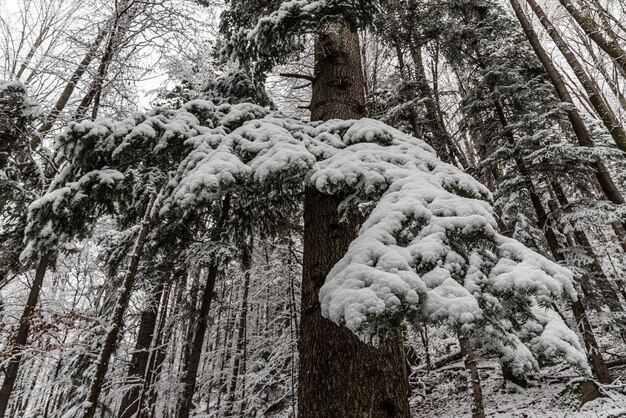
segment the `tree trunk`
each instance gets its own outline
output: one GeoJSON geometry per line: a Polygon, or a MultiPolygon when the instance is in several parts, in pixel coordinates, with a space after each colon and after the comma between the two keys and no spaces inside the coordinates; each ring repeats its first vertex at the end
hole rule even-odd
{"type": "Polygon", "coordinates": [[[583,87],[588,96],[590,102],[598,115],[620,149],[626,152],[626,133],[614,113],[606,102],[602,93],[598,85],[590,77],[567,43],[562,37],[543,10],[535,0],[526,0],[554,42],[565,58],[583,87]]]}
{"type": "Polygon", "coordinates": [[[115,20],[114,28],[110,35],[102,56],[94,78],[91,83],[87,92],[83,97],[75,112],[74,119],[78,120],[83,118],[92,102],[94,102],[91,118],[93,120],[97,117],[97,113],[102,90],[104,82],[109,66],[113,59],[121,37],[124,32],[118,23],[119,16],[115,20]]]}
{"type": "Polygon", "coordinates": [[[146,309],[142,313],[135,347],[131,357],[131,361],[126,381],[126,385],[130,386],[122,398],[118,414],[118,418],[134,418],[139,408],[140,395],[147,369],[150,355],[150,349],[155,332],[156,327],[159,304],[164,288],[164,280],[160,280],[152,292],[148,301],[146,309]]]}
{"type": "MultiPolygon", "coordinates": [[[[539,196],[531,180],[527,169],[523,161],[519,156],[516,156],[516,164],[518,169],[524,180],[524,183],[530,195],[530,199],[537,216],[538,227],[544,231],[546,241],[555,261],[563,263],[564,259],[558,239],[552,227],[549,222],[547,214],[539,196]]],[[[572,303],[572,309],[578,326],[583,338],[587,351],[587,357],[594,373],[599,380],[607,377],[608,369],[604,361],[601,356],[593,331],[588,321],[584,308],[578,299],[577,301],[572,303]]],[[[495,107],[502,125],[506,129],[508,129],[508,124],[502,109],[500,105],[496,102],[495,107]]],[[[582,280],[583,284],[590,278],[584,277],[582,280]]],[[[512,143],[513,139],[509,134],[509,142],[512,143]]]]}
{"type": "MultiPolygon", "coordinates": [[[[561,101],[569,105],[568,118],[580,145],[586,147],[593,147],[594,143],[582,118],[575,105],[571,95],[562,77],[550,58],[542,46],[538,37],[525,13],[524,13],[518,0],[510,0],[511,4],[528,40],[548,74],[552,83],[554,86],[561,101]]],[[[595,176],[601,188],[607,199],[616,204],[622,204],[625,202],[623,197],[610,175],[604,163],[599,159],[595,164],[595,176]]],[[[626,251],[626,242],[622,238],[622,226],[616,223],[612,226],[624,250],[626,251]]]]}
{"type": "Polygon", "coordinates": [[[101,29],[81,62],[72,74],[69,80],[54,106],[53,110],[48,114],[43,125],[39,128],[39,132],[43,134],[47,133],[53,126],[58,117],[65,107],[71,97],[78,82],[87,69],[97,52],[102,41],[107,35],[110,29],[109,25],[105,23],[105,26],[101,29]]]}
{"type": "Polygon", "coordinates": [[[50,23],[44,23],[38,34],[25,58],[21,64],[19,69],[15,75],[15,77],[18,81],[20,79],[23,73],[30,63],[37,50],[45,40],[48,33],[50,29],[50,23]]]}
{"type": "MultiPolygon", "coordinates": [[[[225,385],[225,373],[226,365],[230,358],[228,346],[232,329],[230,325],[234,325],[235,319],[231,313],[232,307],[233,290],[230,289],[228,301],[225,316],[226,318],[222,343],[222,352],[220,358],[220,364],[218,384],[218,394],[216,402],[216,410],[218,414],[221,412],[220,407],[221,405],[222,395],[226,390],[224,389],[225,385]]],[[[259,328],[257,323],[257,329],[259,328]]]]}
{"type": "MultiPolygon", "coordinates": [[[[156,336],[153,340],[148,363],[148,367],[145,374],[144,383],[141,389],[141,394],[139,402],[139,418],[148,418],[154,416],[154,409],[156,402],[156,385],[159,379],[160,373],[166,352],[166,344],[163,342],[168,340],[164,334],[168,311],[170,288],[171,284],[168,284],[163,293],[161,302],[156,336]]],[[[170,326],[168,335],[172,329],[170,326]]]]}
{"type": "Polygon", "coordinates": [[[613,378],[609,369],[601,353],[592,328],[589,322],[583,305],[579,298],[576,301],[572,302],[572,311],[583,338],[583,340],[587,353],[588,360],[594,374],[600,383],[608,384],[612,382],[613,378]]]}
{"type": "MultiPolygon", "coordinates": [[[[219,268],[219,260],[213,260],[208,269],[207,278],[202,297],[201,307],[194,327],[191,328],[188,338],[193,340],[187,365],[183,366],[184,373],[181,380],[182,388],[177,403],[176,418],[188,418],[193,407],[193,397],[195,389],[197,376],[207,325],[209,313],[214,292],[214,288],[219,268]]],[[[229,215],[230,207],[230,197],[226,196],[223,201],[220,216],[215,225],[211,235],[211,241],[218,245],[220,240],[223,227],[229,215]]]]}
{"type": "MultiPolygon", "coordinates": [[[[236,398],[237,382],[240,374],[245,376],[245,357],[246,355],[245,348],[248,307],[248,299],[250,276],[251,256],[252,246],[244,248],[242,258],[241,266],[244,271],[244,279],[242,301],[240,313],[239,322],[237,329],[237,334],[235,354],[233,369],[233,374],[231,378],[231,383],[229,392],[231,397],[227,407],[227,416],[231,416],[234,409],[234,399],[236,398]]],[[[239,399],[241,400],[240,410],[243,411],[245,403],[243,394],[239,399]]]]}
{"type": "Polygon", "coordinates": [[[82,418],[93,418],[97,409],[99,397],[105,380],[106,374],[110,360],[116,348],[119,332],[123,325],[124,316],[130,299],[133,284],[138,270],[139,264],[146,238],[148,234],[151,224],[150,214],[159,190],[153,191],[153,193],[144,215],[135,245],[128,269],[127,269],[123,283],[119,293],[112,322],[106,335],[104,344],[96,363],[96,371],[93,380],[89,389],[87,400],[83,405],[82,414],[82,418]]]}
{"type": "Polygon", "coordinates": [[[606,39],[597,23],[591,19],[591,17],[583,15],[571,2],[570,0],[559,0],[560,2],[581,27],[584,31],[605,53],[611,57],[615,65],[619,70],[625,80],[626,78],[626,51],[622,49],[617,41],[612,39],[606,39]]]}
{"type": "Polygon", "coordinates": [[[427,80],[420,45],[411,44],[410,47],[411,56],[415,67],[416,80],[419,92],[423,100],[426,113],[426,125],[432,136],[433,140],[431,145],[435,148],[440,159],[445,162],[453,164],[455,159],[462,168],[468,168],[468,163],[466,157],[453,141],[446,128],[443,120],[438,112],[434,93],[427,80]]]}
{"type": "Polygon", "coordinates": [[[41,258],[36,269],[34,279],[30,289],[25,307],[20,320],[18,329],[11,353],[11,358],[4,372],[4,380],[0,390],[0,418],[5,416],[17,377],[24,349],[25,349],[29,332],[31,320],[38,301],[42,285],[51,256],[51,253],[46,253],[41,258]]]}
{"type": "Polygon", "coordinates": [[[619,80],[617,77],[612,76],[607,68],[604,64],[598,57],[592,43],[585,34],[580,31],[577,31],[579,35],[580,41],[584,46],[588,54],[591,62],[587,64],[592,66],[599,70],[610,89],[619,102],[623,111],[626,111],[626,98],[620,89],[619,80]]]}
{"type": "Polygon", "coordinates": [[[472,418],[484,418],[485,416],[482,391],[479,373],[469,337],[462,332],[458,332],[458,338],[460,345],[461,353],[464,359],[465,367],[469,372],[473,396],[472,413],[472,418]]]}
{"type": "MultiPolygon", "coordinates": [[[[335,417],[409,417],[408,394],[409,390],[401,341],[396,338],[385,340],[378,348],[362,343],[350,330],[322,317],[318,293],[329,271],[344,254],[357,233],[359,222],[354,216],[347,222],[340,222],[339,204],[342,200],[341,196],[327,195],[311,187],[305,189],[304,214],[304,250],[299,350],[300,362],[298,396],[299,402],[298,413],[300,417],[328,418],[335,417]]],[[[357,36],[342,23],[334,23],[315,41],[315,76],[311,104],[311,120],[317,120],[362,118],[365,111],[364,83],[357,36]]]]}

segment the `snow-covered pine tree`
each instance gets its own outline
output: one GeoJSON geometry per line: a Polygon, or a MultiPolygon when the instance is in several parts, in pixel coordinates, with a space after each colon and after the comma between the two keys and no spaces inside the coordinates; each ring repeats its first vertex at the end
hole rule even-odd
{"type": "MultiPolygon", "coordinates": [[[[586,368],[577,338],[549,308],[563,295],[576,300],[570,272],[498,233],[488,190],[466,174],[438,160],[432,149],[421,141],[374,120],[363,118],[364,102],[356,56],[359,50],[353,28],[369,18],[361,10],[372,11],[362,2],[295,2],[282,3],[276,13],[270,13],[253,28],[238,30],[235,38],[246,39],[245,45],[229,44],[253,60],[243,60],[256,78],[284,56],[299,35],[314,32],[320,35],[312,111],[314,121],[306,124],[253,104],[218,104],[204,100],[191,101],[178,110],[158,110],[118,122],[102,120],[71,125],[61,137],[61,158],[73,162],[39,205],[32,206],[29,249],[35,254],[83,232],[65,228],[67,219],[83,220],[87,230],[94,217],[128,207],[120,223],[131,226],[143,213],[152,220],[152,231],[177,233],[177,227],[197,227],[207,264],[187,271],[192,274],[205,273],[209,280],[192,279],[205,289],[191,306],[201,307],[200,318],[189,322],[190,331],[206,320],[220,265],[228,257],[222,245],[229,240],[238,244],[256,233],[271,237],[285,232],[301,214],[303,193],[305,214],[305,292],[303,312],[315,312],[315,322],[340,337],[336,342],[346,350],[357,348],[363,356],[312,358],[340,371],[347,366],[340,361],[349,360],[351,381],[340,381],[347,375],[321,374],[310,378],[323,383],[314,394],[303,389],[301,415],[334,411],[343,416],[357,409],[408,416],[402,371],[402,356],[376,364],[381,352],[398,353],[397,329],[406,323],[444,324],[466,341],[496,355],[520,375],[536,369],[540,363],[561,356],[582,369],[586,368]],[[108,179],[112,176],[120,182],[107,191],[110,207],[102,204],[98,181],[93,189],[73,188],[78,179],[108,179]],[[365,364],[380,368],[381,373],[362,379],[365,364]],[[143,193],[139,188],[158,183],[164,184],[156,195],[157,186],[143,193]],[[77,203],[89,201],[91,212],[87,213],[77,203]],[[154,210],[146,210],[149,195],[154,197],[154,210]],[[315,209],[324,209],[330,215],[322,219],[315,209]],[[360,343],[349,330],[373,345],[360,343]],[[325,20],[320,24],[317,13],[324,12],[325,20]],[[322,313],[340,326],[334,325],[321,317],[322,313]],[[338,397],[338,388],[347,389],[338,397]]],[[[124,325],[125,302],[122,298],[108,334],[108,360],[101,356],[99,378],[91,384],[98,392],[117,340],[111,331],[124,325]]],[[[160,259],[160,239],[145,232],[147,254],[160,259]]],[[[176,414],[189,414],[193,406],[194,389],[190,385],[176,414]]],[[[98,393],[82,406],[89,417],[97,407],[98,393]]],[[[203,351],[203,330],[193,332],[193,345],[203,351]]],[[[127,275],[122,296],[128,299],[134,279],[127,275]]],[[[300,350],[312,349],[310,332],[300,350]]],[[[234,385],[226,378],[227,394],[234,385]]],[[[201,247],[189,246],[188,255],[201,247]]],[[[236,325],[243,327],[242,315],[236,325]]],[[[236,353],[242,346],[235,341],[236,353]]]]}
{"type": "MultiPolygon", "coordinates": [[[[267,61],[270,65],[276,60],[277,52],[273,44],[266,39],[267,34],[278,32],[284,33],[290,30],[295,26],[293,17],[300,13],[300,17],[304,23],[300,22],[301,30],[306,30],[311,23],[307,18],[310,18],[309,11],[321,6],[318,1],[313,8],[308,9],[306,4],[287,2],[282,5],[279,11],[266,18],[260,19],[258,25],[248,33],[246,37],[241,36],[241,30],[237,38],[255,39],[260,46],[254,51],[254,44],[247,42],[242,54],[238,55],[240,59],[246,59],[253,58],[254,68],[263,68],[267,61]],[[272,57],[266,59],[263,55],[265,47],[273,53],[272,57]]],[[[315,93],[312,105],[312,110],[315,114],[315,93]]],[[[346,6],[350,4],[349,2],[341,2],[342,6],[346,6]]],[[[316,79],[314,81],[314,92],[315,90],[315,84],[320,82],[316,79]]],[[[281,40],[282,43],[290,41],[281,40]]]]}
{"type": "MultiPolygon", "coordinates": [[[[198,329],[205,328],[217,270],[225,256],[217,243],[224,231],[222,227],[214,225],[207,229],[207,214],[211,222],[220,217],[225,218],[229,212],[216,216],[210,212],[220,211],[220,205],[203,206],[184,213],[164,213],[162,219],[154,218],[159,210],[149,211],[147,201],[156,197],[155,193],[170,173],[176,177],[176,166],[189,164],[186,154],[190,150],[197,152],[190,155],[194,158],[217,144],[226,131],[235,128],[247,120],[268,113],[262,108],[251,104],[233,105],[228,104],[216,105],[209,101],[194,101],[179,110],[157,109],[149,115],[138,114],[131,118],[115,123],[103,119],[92,122],[73,123],[59,136],[59,162],[69,161],[64,179],[56,179],[57,187],[67,194],[54,190],[43,196],[41,205],[33,205],[35,216],[43,217],[47,212],[39,209],[45,204],[59,203],[53,207],[75,204],[77,200],[71,194],[76,185],[68,180],[80,175],[82,169],[88,173],[81,180],[100,176],[107,185],[103,172],[133,186],[122,189],[117,195],[107,191],[109,200],[94,193],[90,196],[91,211],[87,215],[79,208],[49,215],[45,220],[53,225],[48,231],[60,230],[66,234],[51,234],[50,241],[41,243],[48,237],[38,229],[40,224],[31,221],[28,250],[33,252],[46,245],[55,246],[72,236],[61,228],[69,220],[62,217],[81,216],[89,218],[82,224],[86,230],[102,213],[92,210],[98,207],[95,203],[105,205],[103,213],[116,214],[120,211],[113,211],[120,202],[125,205],[125,210],[117,216],[120,226],[129,229],[128,239],[136,235],[136,222],[143,216],[142,225],[151,224],[152,234],[148,235],[148,229],[139,228],[148,249],[161,246],[164,254],[156,259],[166,259],[185,249],[192,241],[181,243],[190,228],[214,236],[206,242],[214,254],[208,264],[214,266],[204,293],[205,310],[195,322],[199,328],[191,328],[196,351],[189,359],[196,370],[203,341],[198,329]],[[163,247],[163,240],[169,240],[168,245],[163,247]]],[[[110,359],[116,345],[117,337],[123,325],[126,307],[140,264],[140,247],[138,242],[115,308],[115,316],[107,333],[90,391],[83,406],[85,417],[94,413],[110,359]]],[[[252,206],[243,203],[237,205],[242,215],[252,206]]],[[[124,260],[123,253],[115,249],[119,263],[124,260]]],[[[195,382],[196,371],[186,373],[195,382]]],[[[245,91],[243,79],[238,85],[241,91],[245,91]]],[[[126,240],[120,243],[122,248],[129,248],[126,240]]],[[[193,395],[193,385],[191,389],[189,401],[193,395]]]]}
{"type": "MultiPolygon", "coordinates": [[[[543,195],[555,185],[564,199],[566,195],[560,185],[565,185],[574,197],[579,193],[589,193],[594,186],[590,181],[590,171],[604,158],[612,154],[609,150],[574,146],[566,117],[568,108],[560,104],[539,62],[533,57],[533,53],[521,39],[522,35],[511,23],[510,19],[496,4],[488,2],[449,3],[443,16],[455,23],[444,27],[449,29],[438,32],[442,42],[444,55],[456,70],[466,91],[463,101],[464,127],[472,134],[481,162],[474,170],[480,170],[496,180],[498,205],[503,213],[503,220],[512,234],[519,230],[528,235],[529,225],[528,220],[546,232],[546,240],[551,253],[558,260],[562,260],[561,249],[571,247],[554,227],[547,227],[551,220],[543,202],[551,198],[543,195]],[[530,209],[527,213],[520,212],[524,208],[530,209]]],[[[582,271],[573,265],[583,286],[594,275],[605,291],[606,304],[616,307],[617,295],[593,254],[582,271]]],[[[598,218],[607,220],[607,225],[615,220],[615,208],[595,214],[598,218]]],[[[547,254],[543,243],[535,241],[536,235],[530,234],[526,243],[547,254]]],[[[576,240],[591,253],[585,233],[578,229],[576,240]]],[[[578,205],[570,205],[567,209],[589,214],[580,199],[578,205]]],[[[590,295],[588,284],[585,294],[590,295]]],[[[572,248],[572,252],[579,252],[578,248],[572,248]]]]}
{"type": "Polygon", "coordinates": [[[18,82],[0,81],[0,162],[0,210],[1,214],[0,235],[0,287],[4,286],[16,273],[24,270],[19,261],[19,254],[22,243],[28,205],[37,198],[39,193],[45,185],[45,172],[50,152],[44,148],[39,148],[39,137],[33,127],[41,113],[40,105],[29,99],[25,85],[18,82]]]}
{"type": "MultiPolygon", "coordinates": [[[[1,212],[0,219],[0,286],[4,286],[14,275],[25,270],[19,261],[19,252],[23,247],[22,240],[27,221],[25,214],[29,205],[38,197],[40,192],[46,185],[46,178],[44,171],[49,155],[45,149],[41,149],[38,156],[36,150],[41,140],[31,125],[41,113],[38,105],[29,99],[25,86],[18,82],[0,81],[0,208],[1,212]]],[[[30,325],[30,318],[36,306],[43,278],[49,257],[43,257],[31,286],[22,316],[9,351],[11,355],[5,367],[5,377],[0,392],[0,416],[4,416],[16,381],[23,350],[26,344],[30,325]]]]}

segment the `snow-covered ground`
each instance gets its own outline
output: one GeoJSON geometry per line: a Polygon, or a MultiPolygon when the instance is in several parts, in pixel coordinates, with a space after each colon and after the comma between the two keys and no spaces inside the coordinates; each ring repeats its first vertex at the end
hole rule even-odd
{"type": "MultiPolygon", "coordinates": [[[[513,417],[520,418],[566,418],[626,417],[626,367],[611,370],[618,376],[613,385],[601,386],[600,390],[604,396],[591,401],[580,407],[574,397],[568,391],[569,377],[576,378],[570,370],[546,369],[546,374],[531,383],[531,387],[524,389],[504,388],[500,369],[496,362],[479,362],[483,391],[486,415],[490,417],[505,418],[513,417]]],[[[471,417],[471,392],[464,381],[466,371],[462,366],[462,362],[457,362],[422,378],[427,389],[429,382],[440,382],[431,388],[431,393],[425,396],[417,394],[411,401],[412,413],[414,417],[444,418],[453,417],[457,418],[471,417]]]]}

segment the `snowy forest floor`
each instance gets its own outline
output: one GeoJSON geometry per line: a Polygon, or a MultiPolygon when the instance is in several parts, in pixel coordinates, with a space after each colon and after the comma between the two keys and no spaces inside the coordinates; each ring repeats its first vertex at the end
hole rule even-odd
{"type": "MultiPolygon", "coordinates": [[[[488,417],[509,418],[533,418],[537,417],[566,418],[626,417],[626,366],[612,370],[616,377],[614,384],[600,387],[600,391],[604,396],[588,402],[581,408],[572,394],[568,392],[568,385],[572,380],[579,379],[569,370],[560,370],[556,368],[547,368],[542,376],[538,376],[527,389],[509,387],[504,389],[500,368],[496,361],[490,362],[483,361],[479,363],[486,413],[488,417]]],[[[445,382],[432,386],[431,393],[425,396],[419,394],[411,400],[412,417],[440,417],[453,418],[471,417],[471,393],[465,382],[465,371],[462,360],[423,377],[424,387],[428,388],[428,382],[445,382]]]]}

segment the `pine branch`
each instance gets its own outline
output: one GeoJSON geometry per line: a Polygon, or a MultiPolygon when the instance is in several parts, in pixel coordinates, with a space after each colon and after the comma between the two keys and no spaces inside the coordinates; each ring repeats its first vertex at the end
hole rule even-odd
{"type": "Polygon", "coordinates": [[[279,73],[280,76],[285,77],[301,79],[307,80],[313,83],[315,79],[316,78],[310,75],[298,73],[279,73]]]}

